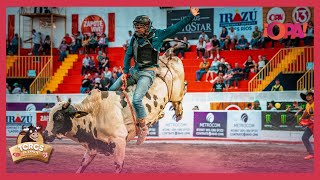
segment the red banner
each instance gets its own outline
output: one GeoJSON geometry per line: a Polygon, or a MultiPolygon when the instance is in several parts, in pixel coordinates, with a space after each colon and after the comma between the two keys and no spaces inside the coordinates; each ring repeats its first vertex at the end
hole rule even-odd
{"type": "Polygon", "coordinates": [[[39,112],[37,112],[36,115],[36,125],[41,127],[41,130],[45,130],[45,129],[47,125],[47,123],[49,119],[49,113],[39,112]]]}
{"type": "Polygon", "coordinates": [[[15,15],[8,15],[8,39],[10,43],[11,41],[14,36],[15,20],[15,15]]]}
{"type": "Polygon", "coordinates": [[[108,38],[109,42],[114,42],[115,40],[115,13],[108,13],[108,38]]]}
{"type": "Polygon", "coordinates": [[[81,27],[82,34],[88,34],[90,36],[91,33],[94,32],[98,35],[96,36],[101,36],[104,32],[105,34],[106,26],[104,21],[100,16],[96,15],[89,15],[91,16],[87,16],[83,21],[81,27]]]}
{"type": "Polygon", "coordinates": [[[79,27],[77,26],[79,26],[78,22],[79,16],[78,14],[72,14],[72,33],[73,35],[77,33],[79,31],[79,27]]]}

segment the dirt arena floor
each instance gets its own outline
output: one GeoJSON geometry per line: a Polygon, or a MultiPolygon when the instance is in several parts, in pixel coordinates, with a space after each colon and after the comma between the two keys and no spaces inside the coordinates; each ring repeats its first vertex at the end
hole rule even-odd
{"type": "MultiPolygon", "coordinates": [[[[313,172],[314,160],[304,160],[303,158],[306,154],[303,144],[261,144],[246,143],[239,144],[203,143],[199,144],[173,143],[148,143],[138,146],[133,143],[135,142],[130,142],[127,147],[126,152],[125,165],[122,173],[239,173],[243,172],[248,173],[271,173],[275,172],[280,173],[309,173],[313,172]]],[[[68,140],[55,141],[52,145],[54,149],[49,163],[28,160],[16,164],[13,163],[8,149],[15,144],[15,139],[7,139],[7,173],[34,173],[38,172],[45,173],[72,173],[77,170],[81,162],[85,149],[78,144],[68,140]]],[[[114,162],[112,156],[97,155],[93,162],[86,169],[85,173],[114,173],[114,162]]]]}

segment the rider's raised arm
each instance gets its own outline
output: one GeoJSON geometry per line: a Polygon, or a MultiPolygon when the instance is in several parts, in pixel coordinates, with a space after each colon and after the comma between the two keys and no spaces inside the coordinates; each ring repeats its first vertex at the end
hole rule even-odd
{"type": "Polygon", "coordinates": [[[124,64],[123,71],[126,75],[127,74],[129,73],[130,65],[131,60],[133,56],[133,39],[135,38],[131,38],[131,40],[125,55],[124,60],[124,64]]]}

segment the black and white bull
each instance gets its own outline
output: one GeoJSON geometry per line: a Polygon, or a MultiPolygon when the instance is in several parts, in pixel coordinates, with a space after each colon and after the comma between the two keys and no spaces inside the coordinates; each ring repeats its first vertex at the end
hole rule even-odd
{"type": "MultiPolygon", "coordinates": [[[[58,97],[58,102],[51,110],[49,114],[49,119],[44,136],[46,141],[53,141],[55,137],[60,138],[64,136],[82,144],[87,149],[77,173],[82,173],[95,157],[98,152],[107,155],[113,155],[116,171],[119,174],[124,166],[125,149],[127,142],[133,139],[137,134],[131,107],[127,101],[126,94],[131,102],[135,86],[127,87],[127,92],[118,91],[110,92],[93,89],[81,103],[71,105],[71,99],[66,102],[62,102],[58,97]]],[[[186,90],[184,79],[184,71],[182,63],[180,59],[173,56],[170,62],[169,59],[162,56],[160,65],[161,67],[157,75],[163,78],[155,78],[154,82],[146,95],[143,99],[143,103],[147,112],[147,124],[152,125],[163,117],[163,110],[168,102],[172,102],[173,107],[175,110],[175,116],[177,120],[181,119],[183,111],[181,102],[186,90]]]]}
{"type": "Polygon", "coordinates": [[[23,131],[26,133],[24,137],[21,139],[21,143],[28,142],[37,142],[39,136],[38,132],[40,129],[40,127],[35,127],[31,125],[31,126],[24,128],[23,126],[23,131]]]}

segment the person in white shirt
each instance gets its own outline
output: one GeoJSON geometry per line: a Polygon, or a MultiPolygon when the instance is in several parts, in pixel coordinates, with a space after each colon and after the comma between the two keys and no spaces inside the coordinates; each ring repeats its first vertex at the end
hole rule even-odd
{"type": "Polygon", "coordinates": [[[131,41],[132,37],[132,31],[130,31],[132,30],[128,31],[129,36],[128,39],[127,39],[125,44],[123,44],[123,47],[125,51],[126,51],[131,41]]]}
{"type": "Polygon", "coordinates": [[[198,39],[203,38],[204,41],[207,41],[205,40],[209,39],[208,35],[204,33],[206,32],[202,31],[202,33],[200,34],[198,39]]]}
{"type": "Polygon", "coordinates": [[[85,58],[83,58],[82,65],[82,73],[81,71],[82,76],[83,76],[88,73],[89,67],[90,58],[87,53],[85,56],[85,58]]]}
{"type": "Polygon", "coordinates": [[[268,109],[272,111],[276,111],[277,109],[273,106],[275,106],[275,102],[274,101],[270,101],[272,102],[269,102],[268,109]]]}
{"type": "Polygon", "coordinates": [[[47,112],[48,114],[51,110],[51,109],[48,103],[46,103],[44,109],[43,107],[42,112],[47,112]]]}
{"type": "Polygon", "coordinates": [[[111,71],[109,71],[108,67],[105,67],[104,76],[105,78],[110,79],[111,79],[112,75],[111,71]]]}
{"type": "Polygon", "coordinates": [[[236,45],[238,39],[237,34],[233,27],[231,27],[229,33],[228,31],[229,38],[230,36],[230,40],[231,46],[230,44],[230,49],[235,49],[235,45],[236,45]]]}
{"type": "Polygon", "coordinates": [[[18,83],[14,83],[13,87],[14,85],[14,88],[12,92],[12,94],[21,94],[21,88],[20,88],[18,83]]]}

